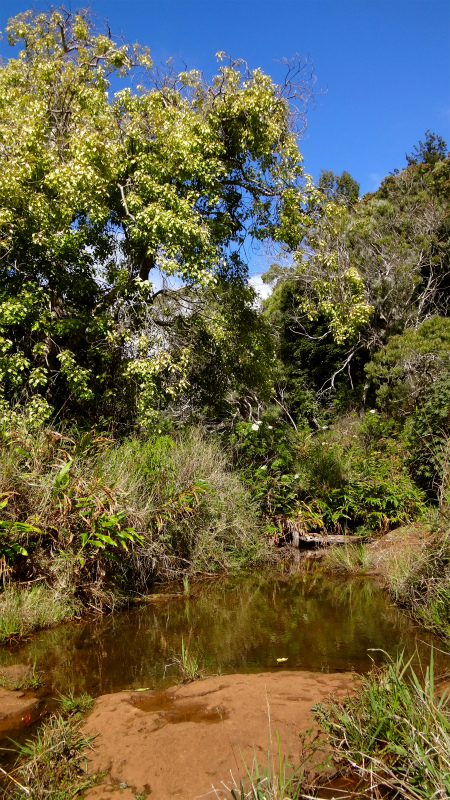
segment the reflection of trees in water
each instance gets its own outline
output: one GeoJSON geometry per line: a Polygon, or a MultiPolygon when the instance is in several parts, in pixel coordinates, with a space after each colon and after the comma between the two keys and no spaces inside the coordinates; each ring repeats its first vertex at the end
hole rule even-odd
{"type": "MultiPolygon", "coordinates": [[[[69,624],[40,634],[9,661],[36,661],[39,668],[45,670],[49,693],[68,690],[104,693],[129,686],[161,686],[164,667],[172,655],[180,652],[182,638],[211,661],[211,670],[240,671],[275,667],[277,657],[289,658],[284,666],[317,669],[367,669],[370,663],[368,648],[380,648],[394,654],[400,645],[407,653],[414,652],[415,642],[412,627],[406,617],[390,605],[386,594],[370,580],[337,576],[326,576],[317,571],[289,575],[262,573],[193,586],[197,598],[180,598],[163,605],[140,607],[127,612],[117,613],[88,624],[69,624]]],[[[5,663],[4,654],[0,654],[0,662],[5,663]]],[[[169,673],[169,681],[176,678],[169,673]]]]}

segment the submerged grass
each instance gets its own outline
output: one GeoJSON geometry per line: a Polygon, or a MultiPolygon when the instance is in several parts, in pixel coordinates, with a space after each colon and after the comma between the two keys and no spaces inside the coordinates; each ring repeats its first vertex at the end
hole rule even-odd
{"type": "Polygon", "coordinates": [[[363,676],[357,693],[341,703],[335,703],[328,707],[319,703],[314,709],[319,725],[327,732],[344,769],[368,779],[371,787],[390,791],[392,796],[415,800],[426,798],[442,798],[450,796],[450,709],[445,695],[438,699],[435,689],[433,657],[421,680],[411,667],[411,661],[405,661],[402,656],[395,661],[390,661],[381,668],[376,668],[367,676],[363,676]]]}
{"type": "Polygon", "coordinates": [[[0,686],[9,690],[16,691],[24,691],[32,689],[35,690],[41,686],[42,681],[42,677],[41,673],[37,671],[36,664],[36,660],[35,660],[30,670],[28,671],[21,677],[12,678],[0,668],[0,686]]]}
{"type": "Polygon", "coordinates": [[[69,698],[61,698],[63,705],[63,714],[54,714],[44,723],[33,738],[18,746],[19,754],[15,767],[8,773],[1,769],[5,778],[4,796],[13,800],[28,798],[32,800],[71,800],[81,792],[97,782],[97,776],[88,774],[86,752],[91,746],[93,737],[86,736],[80,730],[83,720],[80,710],[86,710],[93,702],[91,697],[88,705],[86,695],[83,699],[69,698]]]}
{"type": "Polygon", "coordinates": [[[175,655],[166,667],[164,673],[164,677],[167,669],[173,666],[176,667],[179,673],[181,683],[189,683],[198,680],[202,680],[210,675],[207,672],[207,667],[200,653],[193,649],[189,640],[186,645],[182,636],[181,645],[181,651],[179,655],[175,655]]]}

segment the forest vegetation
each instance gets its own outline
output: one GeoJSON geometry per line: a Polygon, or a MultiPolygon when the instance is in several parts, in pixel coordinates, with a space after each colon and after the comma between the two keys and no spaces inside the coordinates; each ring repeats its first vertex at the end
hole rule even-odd
{"type": "MultiPolygon", "coordinates": [[[[60,9],[23,13],[8,22],[7,37],[19,52],[0,66],[0,565],[2,580],[0,636],[5,640],[74,613],[83,605],[100,610],[147,592],[152,583],[191,572],[218,572],[273,557],[275,545],[289,541],[292,530],[369,535],[425,518],[445,537],[449,487],[449,399],[450,162],[445,141],[430,131],[374,193],[359,197],[359,186],[347,171],[338,176],[324,169],[316,185],[304,169],[298,140],[315,82],[308,62],[288,60],[283,84],[219,52],[217,74],[209,81],[197,71],[154,66],[148,47],[127,45],[86,13],[60,9]],[[253,245],[272,255],[264,279],[273,289],[262,304],[250,284],[246,254],[253,245]]],[[[450,596],[447,556],[441,575],[450,596]]]]}
{"type": "MultiPolygon", "coordinates": [[[[382,182],[378,190],[360,197],[359,185],[349,173],[323,170],[316,184],[305,170],[299,145],[315,81],[308,60],[286,61],[284,83],[218,52],[216,75],[210,80],[196,70],[154,66],[148,47],[128,44],[89,14],[60,9],[25,12],[10,20],[5,33],[16,54],[0,66],[0,642],[15,640],[84,611],[112,609],[148,593],[152,584],[192,574],[214,574],[271,560],[296,533],[354,534],[362,540],[420,521],[431,531],[420,559],[408,563],[390,587],[393,598],[425,625],[450,639],[450,159],[444,139],[430,131],[382,182]],[[269,298],[261,302],[249,281],[248,254],[254,247],[267,255],[269,298]]],[[[315,709],[319,720],[353,763],[363,754],[362,776],[379,764],[385,786],[400,785],[415,798],[449,791],[448,773],[438,765],[448,757],[449,715],[434,698],[432,664],[425,687],[405,680],[405,666],[398,661],[364,679],[361,692],[346,705],[315,709]],[[435,749],[417,757],[417,743],[427,736],[435,749]],[[402,711],[402,726],[391,715],[394,701],[402,711]]],[[[69,756],[38,779],[28,761],[19,778],[27,787],[79,773],[84,742],[76,722],[58,716],[32,747],[47,751],[52,742],[66,742],[69,756]]],[[[329,559],[330,568],[365,571],[371,562],[363,543],[329,559]]]]}

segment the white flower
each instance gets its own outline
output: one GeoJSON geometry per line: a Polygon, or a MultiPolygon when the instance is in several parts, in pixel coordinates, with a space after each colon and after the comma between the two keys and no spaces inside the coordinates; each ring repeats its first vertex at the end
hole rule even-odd
{"type": "Polygon", "coordinates": [[[257,424],[253,423],[252,426],[251,425],[253,431],[257,431],[259,430],[259,426],[257,424]]]}
{"type": "Polygon", "coordinates": [[[266,470],[267,469],[267,465],[265,465],[259,468],[262,470],[266,470]]]}
{"type": "Polygon", "coordinates": [[[273,429],[273,426],[272,425],[268,425],[269,430],[270,429],[273,429]]]}
{"type": "Polygon", "coordinates": [[[298,479],[299,478],[299,474],[296,473],[294,476],[294,479],[298,479]]]}
{"type": "Polygon", "coordinates": [[[256,423],[258,426],[262,424],[262,421],[257,421],[256,423]]]}
{"type": "Polygon", "coordinates": [[[376,413],[376,410],[373,409],[369,411],[369,413],[374,414],[376,413]]]}
{"type": "Polygon", "coordinates": [[[322,426],[322,430],[327,430],[329,427],[330,426],[322,426]]]}

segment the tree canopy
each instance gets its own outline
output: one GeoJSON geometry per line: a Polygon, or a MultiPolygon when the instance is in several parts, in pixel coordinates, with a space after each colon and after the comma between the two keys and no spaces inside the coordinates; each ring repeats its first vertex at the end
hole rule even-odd
{"type": "MultiPolygon", "coordinates": [[[[95,26],[88,12],[72,13],[62,7],[45,13],[26,12],[12,19],[7,26],[9,43],[23,45],[18,57],[0,64],[0,384],[4,401],[25,401],[41,415],[69,404],[108,416],[128,416],[137,403],[144,415],[187,386],[192,337],[181,335],[206,301],[204,293],[230,278],[244,286],[246,269],[240,250],[248,237],[261,241],[272,238],[296,246],[309,222],[304,202],[307,189],[296,139],[293,103],[303,103],[311,89],[300,64],[288,65],[286,82],[280,87],[259,69],[250,72],[242,60],[233,61],[218,53],[219,70],[210,83],[197,71],[154,70],[148,47],[130,46],[95,26]]],[[[210,337],[222,339],[226,335],[220,313],[210,325],[210,337]]],[[[251,309],[253,299],[247,294],[246,308],[251,309]]]]}

